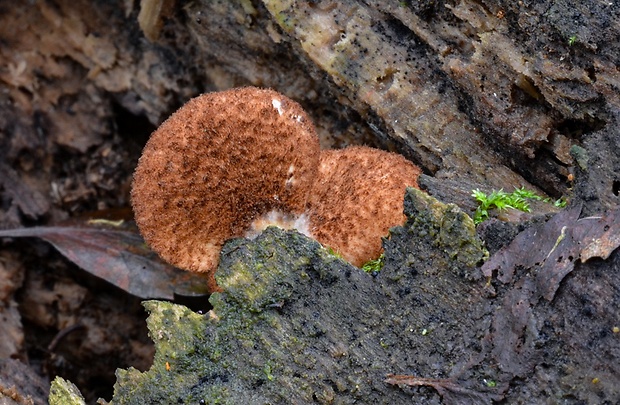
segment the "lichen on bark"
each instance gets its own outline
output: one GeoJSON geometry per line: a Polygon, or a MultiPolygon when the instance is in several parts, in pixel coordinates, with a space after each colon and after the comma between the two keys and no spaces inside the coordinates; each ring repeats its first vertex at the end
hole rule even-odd
{"type": "MultiPolygon", "coordinates": [[[[403,226],[394,228],[386,246],[387,264],[378,276],[373,277],[330,253],[318,243],[294,231],[269,228],[254,240],[237,239],[225,244],[216,278],[224,291],[211,296],[212,312],[197,314],[182,306],[164,302],[149,301],[144,304],[150,314],[147,325],[157,348],[154,364],[147,372],[141,373],[134,369],[118,370],[113,403],[124,404],[165,402],[196,403],[202,399],[207,403],[323,403],[360,401],[364,403],[404,403],[411,394],[384,383],[390,373],[402,374],[413,370],[434,376],[448,373],[470,349],[454,346],[452,342],[465,339],[466,331],[476,330],[477,320],[457,320],[458,309],[465,301],[471,305],[472,313],[486,310],[473,290],[483,288],[462,275],[471,272],[470,263],[479,261],[485,253],[468,216],[460,215],[456,206],[444,205],[416,190],[408,189],[405,208],[410,220],[403,226]],[[413,272],[406,260],[391,257],[396,251],[389,246],[403,247],[407,238],[421,240],[420,250],[432,249],[435,260],[427,263],[428,267],[413,272]],[[455,254],[453,243],[446,243],[446,237],[458,240],[464,254],[455,254]]],[[[414,246],[411,254],[422,255],[414,246]]]]}
{"type": "Polygon", "coordinates": [[[83,405],[86,403],[79,390],[74,384],[60,377],[57,377],[52,381],[49,396],[49,401],[50,405],[83,405]]]}

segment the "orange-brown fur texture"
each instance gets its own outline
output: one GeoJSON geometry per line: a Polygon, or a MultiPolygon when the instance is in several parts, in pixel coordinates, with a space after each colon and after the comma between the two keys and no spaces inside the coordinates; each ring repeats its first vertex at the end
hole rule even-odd
{"type": "Polygon", "coordinates": [[[318,177],[315,181],[309,204],[310,228],[313,237],[323,244],[330,247],[354,265],[359,266],[370,260],[378,258],[382,251],[381,238],[387,235],[389,228],[404,223],[403,204],[406,186],[418,187],[417,180],[421,172],[419,168],[400,155],[366,147],[350,147],[342,150],[328,150],[321,153],[318,177]]]}
{"type": "Polygon", "coordinates": [[[274,91],[247,87],[222,92],[205,94],[191,100],[164,122],[152,135],[145,147],[134,175],[131,197],[137,224],[147,243],[165,260],[179,267],[193,271],[213,273],[219,261],[220,248],[227,239],[243,235],[253,220],[271,210],[277,209],[287,213],[300,214],[305,210],[310,189],[317,174],[320,148],[313,124],[297,103],[274,91]]]}
{"type": "Polygon", "coordinates": [[[247,87],[222,92],[205,94],[191,100],[164,122],[152,135],[145,147],[135,172],[131,198],[137,224],[147,243],[168,262],[184,269],[211,274],[211,291],[218,290],[213,274],[219,261],[220,250],[227,239],[242,236],[272,217],[292,220],[309,218],[309,233],[320,242],[332,248],[357,267],[377,257],[382,253],[381,238],[387,234],[390,227],[404,223],[403,200],[406,186],[416,187],[420,169],[400,155],[365,147],[352,147],[341,150],[320,151],[318,138],[311,122],[298,104],[275,91],[247,87]]]}

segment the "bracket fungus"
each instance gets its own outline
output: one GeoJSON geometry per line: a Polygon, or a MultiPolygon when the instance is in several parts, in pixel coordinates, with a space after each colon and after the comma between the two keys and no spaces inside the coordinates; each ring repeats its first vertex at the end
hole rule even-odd
{"type": "Polygon", "coordinates": [[[367,147],[350,147],[340,150],[326,150],[321,153],[318,177],[315,181],[312,194],[309,199],[310,227],[312,236],[322,244],[330,247],[352,264],[359,267],[370,260],[377,259],[383,251],[381,238],[387,235],[390,227],[403,224],[406,218],[403,212],[403,203],[405,192],[407,186],[418,188],[417,180],[422,170],[401,155],[367,147]]]}
{"type": "Polygon", "coordinates": [[[178,267],[197,272],[213,272],[217,266],[221,247],[227,239],[243,236],[252,227],[252,223],[273,212],[279,212],[281,217],[303,215],[307,204],[307,198],[317,173],[320,147],[313,125],[301,107],[295,102],[274,91],[254,88],[241,88],[222,92],[204,94],[189,101],[164,122],[151,136],[145,147],[134,174],[131,196],[136,222],[147,243],[165,260],[178,267]]]}
{"type": "Polygon", "coordinates": [[[321,152],[314,126],[299,104],[272,90],[247,87],[220,92],[207,93],[190,100],[163,123],[152,135],[146,145],[134,174],[131,196],[136,222],[147,243],[164,259],[174,265],[192,271],[210,273],[212,290],[217,288],[213,275],[219,261],[220,250],[226,240],[236,237],[253,236],[270,224],[300,231],[337,251],[346,259],[359,266],[365,261],[378,257],[381,252],[381,237],[386,235],[389,227],[403,223],[403,199],[406,186],[416,187],[420,169],[400,155],[363,147],[321,152]]]}

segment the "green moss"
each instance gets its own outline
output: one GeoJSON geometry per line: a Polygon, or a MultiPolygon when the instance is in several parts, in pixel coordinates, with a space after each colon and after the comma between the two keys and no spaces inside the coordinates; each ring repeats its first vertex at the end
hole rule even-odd
{"type": "MultiPolygon", "coordinates": [[[[400,241],[387,241],[383,267],[378,277],[370,277],[332,254],[316,242],[294,231],[269,228],[253,240],[239,239],[228,242],[223,248],[216,278],[224,292],[211,295],[212,312],[199,315],[182,306],[166,302],[150,301],[143,303],[150,314],[147,321],[150,335],[155,342],[156,352],[152,367],[144,373],[134,369],[118,370],[112,404],[174,403],[241,404],[294,403],[405,403],[411,396],[384,383],[386,374],[427,367],[414,362],[430,356],[410,356],[411,350],[436,352],[447,342],[454,342],[459,328],[470,332],[473,324],[465,318],[450,328],[433,329],[434,340],[410,331],[418,328],[411,325],[427,325],[429,318],[444,317],[452,304],[459,309],[475,296],[458,271],[446,273],[445,269],[464,269],[483,255],[472,221],[455,206],[442,204],[424,193],[411,189],[404,200],[408,223],[394,229],[391,237],[400,241]],[[412,273],[408,255],[421,262],[412,264],[419,273],[412,273]],[[427,303],[420,313],[419,302],[427,303]],[[394,364],[393,358],[406,359],[394,364]]],[[[456,359],[446,359],[448,365],[456,359]]]]}
{"type": "Polygon", "coordinates": [[[569,47],[570,46],[572,46],[576,44],[577,42],[577,35],[571,35],[568,40],[569,47]]]}
{"type": "Polygon", "coordinates": [[[327,247],[326,249],[329,254],[339,259],[343,259],[342,255],[338,252],[336,251],[331,247],[327,247]]]}
{"type": "MultiPolygon", "coordinates": [[[[444,204],[420,190],[409,188],[405,197],[405,212],[409,218],[404,228],[417,237],[414,243],[421,246],[426,245],[424,253],[429,254],[442,263],[441,267],[454,269],[473,268],[488,257],[488,252],[484,249],[482,241],[477,237],[474,221],[454,204],[444,204]],[[437,255],[437,251],[442,251],[445,255],[437,255]]],[[[398,246],[399,250],[412,250],[404,246],[398,246]]]]}
{"type": "Polygon", "coordinates": [[[85,400],[76,386],[60,377],[56,377],[51,384],[49,398],[50,405],[82,405],[86,404],[85,400]]]}
{"type": "MultiPolygon", "coordinates": [[[[217,382],[210,386],[209,393],[200,388],[200,379],[218,375],[218,358],[223,356],[216,354],[216,350],[202,351],[208,343],[207,330],[210,324],[208,316],[197,314],[185,307],[165,302],[148,301],[143,304],[150,314],[147,320],[150,335],[157,347],[153,365],[149,371],[143,373],[135,369],[117,370],[113,404],[167,403],[170,399],[178,397],[179,393],[197,403],[200,399],[208,398],[215,403],[227,403],[225,392],[217,382]],[[205,360],[199,363],[195,361],[196,356],[204,356],[205,360]],[[195,387],[188,391],[188,387],[195,387]]],[[[211,344],[216,344],[221,338],[214,335],[211,344]]]]}
{"type": "Polygon", "coordinates": [[[577,163],[580,169],[584,171],[588,171],[589,161],[589,155],[586,149],[582,147],[577,145],[573,145],[570,149],[570,153],[577,163]]]}
{"type": "MultiPolygon", "coordinates": [[[[282,255],[290,247],[285,243],[286,239],[272,237],[282,230],[269,228],[267,242],[260,236],[247,255],[241,254],[245,261],[233,260],[219,270],[216,276],[218,283],[227,293],[214,293],[210,299],[213,309],[209,314],[199,315],[182,306],[164,302],[150,301],[143,303],[150,314],[147,323],[157,349],[153,366],[146,372],[141,373],[134,369],[118,370],[113,403],[159,403],[164,398],[169,398],[164,402],[196,403],[203,399],[207,403],[252,403],[253,392],[250,386],[256,384],[269,391],[285,390],[287,387],[277,384],[283,373],[284,357],[291,352],[300,352],[301,341],[293,334],[275,342],[262,333],[266,330],[276,332],[284,327],[278,313],[292,295],[291,271],[307,267],[310,259],[304,255],[282,255]],[[247,384],[247,388],[233,394],[229,391],[231,380],[247,384]]],[[[240,239],[227,244],[222,253],[223,258],[231,252],[238,253],[249,248],[247,240],[240,239]]],[[[293,232],[288,235],[294,239],[304,238],[315,253],[325,251],[317,243],[293,232]]],[[[303,273],[297,272],[295,279],[303,273]]]]}
{"type": "Polygon", "coordinates": [[[496,191],[492,191],[489,195],[477,189],[472,191],[472,197],[475,198],[479,205],[473,215],[474,223],[478,224],[489,218],[489,211],[494,209],[500,211],[506,209],[514,209],[525,212],[531,212],[530,204],[528,200],[542,201],[553,205],[560,208],[566,206],[566,200],[562,199],[554,200],[540,196],[532,190],[528,190],[522,187],[515,189],[512,193],[507,193],[502,190],[496,191]]]}
{"type": "Polygon", "coordinates": [[[383,267],[385,255],[381,254],[379,258],[372,260],[371,260],[367,262],[362,265],[362,270],[366,272],[366,273],[377,274],[383,267]]]}

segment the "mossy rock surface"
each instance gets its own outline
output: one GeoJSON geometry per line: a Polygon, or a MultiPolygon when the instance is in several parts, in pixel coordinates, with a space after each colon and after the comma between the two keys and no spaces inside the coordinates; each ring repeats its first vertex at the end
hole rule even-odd
{"type": "Polygon", "coordinates": [[[386,243],[386,265],[379,275],[372,276],[334,256],[316,242],[296,232],[270,228],[254,240],[239,239],[226,244],[216,279],[225,292],[212,295],[213,312],[206,314],[197,314],[182,306],[156,301],[146,302],[150,333],[158,348],[154,364],[150,371],[119,370],[113,403],[122,404],[165,403],[221,403],[242,404],[293,403],[404,403],[411,399],[411,393],[385,382],[387,374],[413,374],[435,377],[445,376],[476,351],[462,336],[484,328],[478,319],[487,310],[478,291],[483,283],[462,277],[474,273],[474,265],[485,255],[469,217],[460,213],[455,206],[444,205],[416,190],[408,190],[407,209],[412,216],[404,227],[396,227],[386,243]],[[459,319],[451,315],[467,302],[473,315],[470,319],[459,319]],[[426,267],[420,267],[411,257],[425,257],[426,267]],[[406,250],[396,260],[393,255],[402,248],[406,250]],[[416,246],[409,241],[413,238],[424,241],[416,246]]]}
{"type": "MultiPolygon", "coordinates": [[[[512,403],[540,402],[549,398],[578,400],[584,403],[618,403],[620,382],[617,361],[620,351],[615,323],[619,309],[616,301],[620,255],[613,254],[606,260],[581,262],[567,273],[555,256],[574,256],[584,240],[570,238],[552,249],[561,228],[579,229],[585,222],[576,220],[579,207],[571,207],[547,221],[533,224],[506,247],[520,264],[512,267],[498,252],[480,268],[487,254],[470,218],[453,205],[441,203],[418,190],[408,189],[405,198],[406,224],[393,228],[385,243],[384,268],[375,276],[350,265],[314,241],[294,231],[269,228],[253,240],[239,239],[226,243],[216,278],[224,291],[211,296],[212,312],[200,314],[173,303],[151,301],[144,303],[150,314],[147,324],[157,349],[151,370],[118,370],[113,404],[287,404],[410,403],[470,405],[500,401],[512,403]],[[482,277],[492,263],[501,276],[482,277]],[[553,249],[549,266],[542,266],[553,249]],[[551,285],[553,294],[545,296],[551,285]]],[[[617,212],[600,219],[601,237],[617,231],[617,212]]],[[[597,231],[590,221],[588,230],[597,231]]]]}
{"type": "Polygon", "coordinates": [[[86,403],[78,388],[72,383],[60,377],[56,377],[51,384],[49,398],[50,405],[85,405],[86,403]]]}

